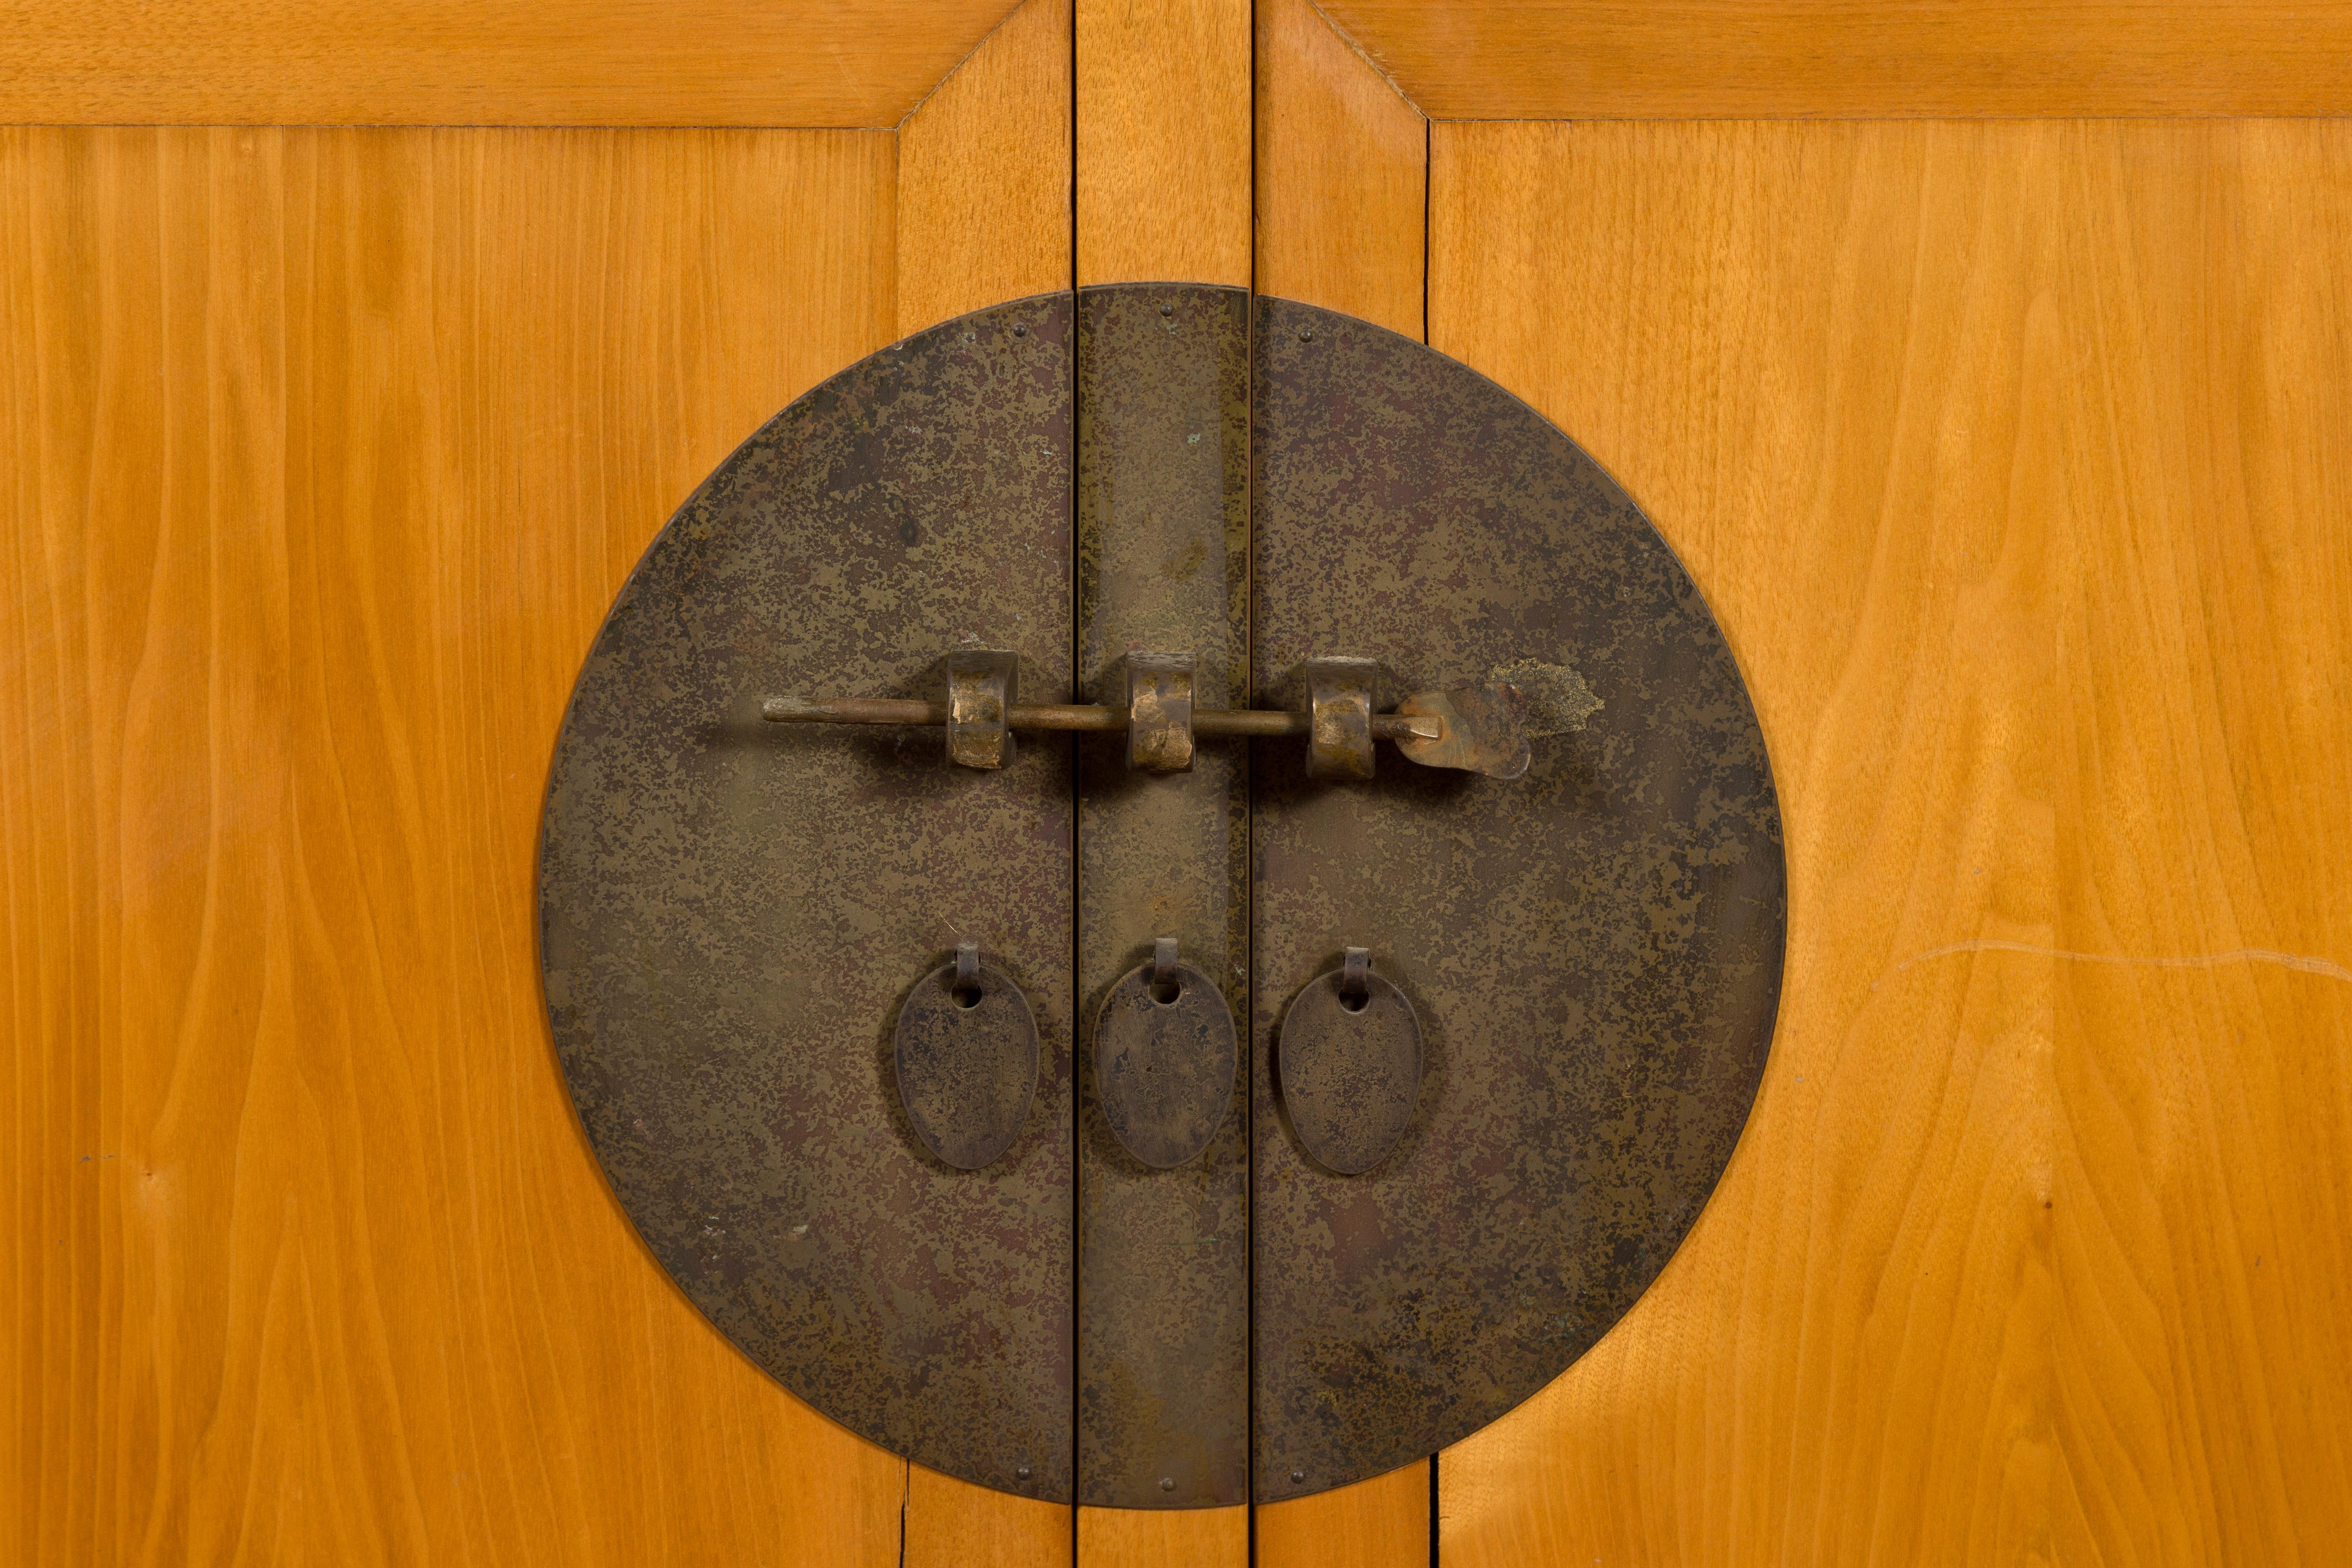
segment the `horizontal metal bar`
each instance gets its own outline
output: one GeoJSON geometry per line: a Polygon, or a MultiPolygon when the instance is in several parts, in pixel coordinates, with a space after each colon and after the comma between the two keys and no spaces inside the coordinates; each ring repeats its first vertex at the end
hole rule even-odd
{"type": "MultiPolygon", "coordinates": [[[[947,705],[916,700],[770,698],[763,700],[761,713],[768,721],[938,726],[947,723],[947,705]]],[[[1194,733],[1203,736],[1280,737],[1307,735],[1311,717],[1306,712],[1244,710],[1195,710],[1192,716],[1194,733]]],[[[1126,710],[1104,706],[1016,704],[1006,710],[1006,724],[1013,730],[1114,731],[1129,727],[1126,710]]],[[[1407,738],[1434,739],[1442,733],[1442,721],[1433,717],[1389,713],[1371,716],[1372,735],[1392,741],[1407,738]]]]}

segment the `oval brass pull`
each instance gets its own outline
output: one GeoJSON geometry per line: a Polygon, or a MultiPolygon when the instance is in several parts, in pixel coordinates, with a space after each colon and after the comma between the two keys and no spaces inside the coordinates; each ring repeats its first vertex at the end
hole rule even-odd
{"type": "Polygon", "coordinates": [[[1340,1175],[1357,1175],[1376,1167],[1391,1152],[1412,1120],[1423,1068],[1420,1026],[1409,999],[1392,983],[1370,972],[1368,949],[1347,948],[1343,966],[1311,980],[1285,1012],[1277,1041],[1276,1059],[1283,1099],[1299,1139],[1314,1160],[1340,1175]]]}
{"type": "Polygon", "coordinates": [[[1111,988],[1097,1016],[1095,1043],[1098,1102],[1119,1144],[1144,1164],[1164,1170],[1187,1163],[1201,1154],[1222,1126],[1233,1098],[1239,1048],[1232,1012],[1215,982],[1199,968],[1178,961],[1176,940],[1164,937],[1154,942],[1154,960],[1129,972],[1111,988]]]}
{"type": "Polygon", "coordinates": [[[938,1158],[961,1170],[978,1170],[998,1160],[1022,1133],[1034,1096],[1040,1056],[1033,1011],[1018,985],[1002,969],[979,963],[977,942],[960,942],[956,960],[919,980],[900,1009],[894,1042],[895,1068],[901,1102],[918,1139],[938,1158]]]}

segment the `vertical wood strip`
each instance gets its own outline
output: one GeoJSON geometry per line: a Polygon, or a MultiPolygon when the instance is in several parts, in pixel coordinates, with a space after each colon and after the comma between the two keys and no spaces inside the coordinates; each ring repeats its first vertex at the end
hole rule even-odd
{"type": "MultiPolygon", "coordinates": [[[[1004,300],[1070,287],[1070,0],[1025,0],[908,117],[898,132],[896,337],[1004,300]]],[[[908,1467],[902,1568],[1045,1568],[1070,1563],[1074,1545],[1071,1508],[994,1491],[919,1466],[908,1467]]]]}
{"type": "Polygon", "coordinates": [[[1251,281],[1251,7],[1249,0],[1076,0],[1077,279],[1080,285],[1149,280],[1193,281],[1248,288],[1251,281]]]}
{"type": "MultiPolygon", "coordinates": [[[[1248,0],[1076,0],[1076,282],[1080,285],[1171,279],[1248,288],[1252,266],[1251,10],[1248,0]]],[[[1079,1508],[1076,1559],[1087,1568],[1242,1568],[1248,1556],[1247,1508],[1145,1510],[1079,1508]]]]}
{"type": "Polygon", "coordinates": [[[1118,1510],[1081,1507],[1077,1511],[1077,1563],[1084,1568],[1245,1568],[1249,1562],[1249,1509],[1242,1507],[1199,1510],[1118,1510]]]}
{"type": "Polygon", "coordinates": [[[1072,1507],[1004,1494],[914,1464],[909,1468],[902,1568],[1053,1568],[1071,1563],[1073,1551],[1072,1507]]]}
{"type": "Polygon", "coordinates": [[[1255,1568],[1430,1568],[1429,1467],[1425,1460],[1370,1479],[1311,1496],[1258,1506],[1255,1568]]]}
{"type": "Polygon", "coordinates": [[[1002,300],[1071,287],[1070,0],[1026,0],[909,117],[898,132],[897,336],[1002,300]]]}
{"type": "MultiPolygon", "coordinates": [[[[1334,29],[1312,0],[1259,0],[1256,9],[1255,283],[1260,291],[1346,311],[1419,340],[1423,337],[1427,126],[1419,111],[1334,29]]],[[[1423,1568],[1429,1554],[1429,1470],[1424,1463],[1334,1491],[1257,1508],[1255,1561],[1260,1568],[1423,1568]]]]}
{"type": "Polygon", "coordinates": [[[1427,125],[1420,112],[1331,26],[1311,0],[1259,0],[1256,12],[1255,243],[1257,291],[1344,311],[1417,339],[1424,337],[1423,305],[1427,125]]]}
{"type": "Polygon", "coordinates": [[[2352,656],[2352,305],[2332,262],[2352,245],[2352,127],[2339,121],[2053,127],[2053,160],[2066,180],[2042,217],[2063,234],[2058,334],[2071,374],[2052,422],[2075,542],[2061,633],[2060,947],[2131,961],[2062,963],[2055,1060],[2062,1123],[2046,1194],[2058,1249],[2057,1474],[2080,1502],[2053,1556],[2075,1561],[2325,1563],[2352,1525],[2352,910],[2342,894],[2352,860],[2352,734],[2343,706],[2352,656]]]}

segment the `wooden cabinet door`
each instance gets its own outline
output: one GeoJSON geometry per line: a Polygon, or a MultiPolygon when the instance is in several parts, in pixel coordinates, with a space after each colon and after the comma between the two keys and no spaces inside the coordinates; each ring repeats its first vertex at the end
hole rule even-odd
{"type": "Polygon", "coordinates": [[[2328,1562],[2352,1526],[2351,1013],[2352,734],[2342,715],[2352,644],[2352,7],[1535,1],[923,0],[920,5],[164,7],[96,0],[16,16],[0,35],[0,852],[8,944],[2,1556],[12,1562],[1360,1564],[2328,1562]],[[1766,1084],[1724,1184],[1643,1302],[1557,1384],[1426,1467],[1249,1513],[1070,1510],[1000,1496],[907,1465],[794,1401],[719,1340],[638,1247],[581,1138],[548,1045],[530,934],[532,846],[551,737],[586,642],[637,552],[693,484],[785,401],[902,333],[997,299],[1141,279],[1237,284],[1351,312],[1423,339],[1527,397],[1622,480],[1693,573],[1738,654],[1775,758],[1792,878],[1786,988],[1766,1084]]]}

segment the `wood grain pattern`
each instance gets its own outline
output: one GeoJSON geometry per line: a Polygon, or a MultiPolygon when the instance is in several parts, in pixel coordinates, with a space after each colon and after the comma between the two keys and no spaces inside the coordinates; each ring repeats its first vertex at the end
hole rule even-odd
{"type": "Polygon", "coordinates": [[[1249,1562],[1249,1510],[1245,1507],[1186,1510],[1121,1510],[1082,1506],[1076,1509],[1076,1562],[1080,1568],[1246,1568],[1249,1562]]]}
{"type": "Polygon", "coordinates": [[[826,127],[894,127],[1009,10],[1007,0],[928,0],[917,6],[879,0],[722,0],[681,11],[649,0],[0,0],[0,122],[20,124],[287,124],[826,127]]]}
{"type": "Polygon", "coordinates": [[[897,286],[898,335],[1001,300],[1071,287],[1070,0],[1026,0],[907,121],[898,133],[897,286]]]}
{"type": "Polygon", "coordinates": [[[1256,287],[1260,292],[1305,301],[1370,320],[1415,339],[1423,338],[1427,126],[1419,111],[1332,27],[1310,0],[1259,0],[1256,11],[1256,287]]]}
{"type": "Polygon", "coordinates": [[[1716,1200],[1646,1300],[1568,1376],[1442,1458],[1442,1555],[1450,1564],[1818,1561],[2326,1562],[2352,1526],[2352,1250],[2342,1205],[2352,1161],[2352,922],[2336,894],[2352,862],[2352,738],[2340,719],[2352,630],[2343,519],[2352,508],[2352,305],[2323,260],[2352,239],[2352,130],[2336,123],[1438,126],[1433,163],[1433,339],[1535,401],[1624,481],[1695,571],[1749,675],[1785,797],[1791,872],[1790,949],[1780,1029],[1757,1113],[1716,1200]]]}
{"type": "Polygon", "coordinates": [[[789,398],[889,334],[887,133],[138,131],[0,132],[0,430],[6,439],[0,689],[21,721],[0,744],[0,840],[10,1008],[0,1342],[6,1343],[0,1556],[12,1563],[298,1561],[345,1563],[898,1562],[906,1466],[798,1405],[717,1337],[637,1246],[579,1135],[548,1044],[530,935],[539,784],[580,657],[625,572],[672,508],[724,453],[789,398]]]}
{"type": "Polygon", "coordinates": [[[904,1554],[898,1568],[1052,1568],[1071,1563],[1075,1546],[1072,1508],[998,1492],[911,1464],[905,1521],[904,1554]]]}
{"type": "Polygon", "coordinates": [[[2004,6],[1970,0],[1324,0],[1338,23],[1433,119],[1494,120],[1859,117],[2290,116],[2352,113],[2352,5],[2335,0],[2059,0],[2004,6]]]}
{"type": "Polygon", "coordinates": [[[1252,278],[1250,0],[1076,0],[1077,280],[1081,286],[1128,281],[1176,280],[1247,287],[1252,278]]]}
{"type": "Polygon", "coordinates": [[[1258,1506],[1255,1568],[1430,1568],[1430,1475],[1425,1461],[1362,1482],[1307,1497],[1258,1506]]]}

